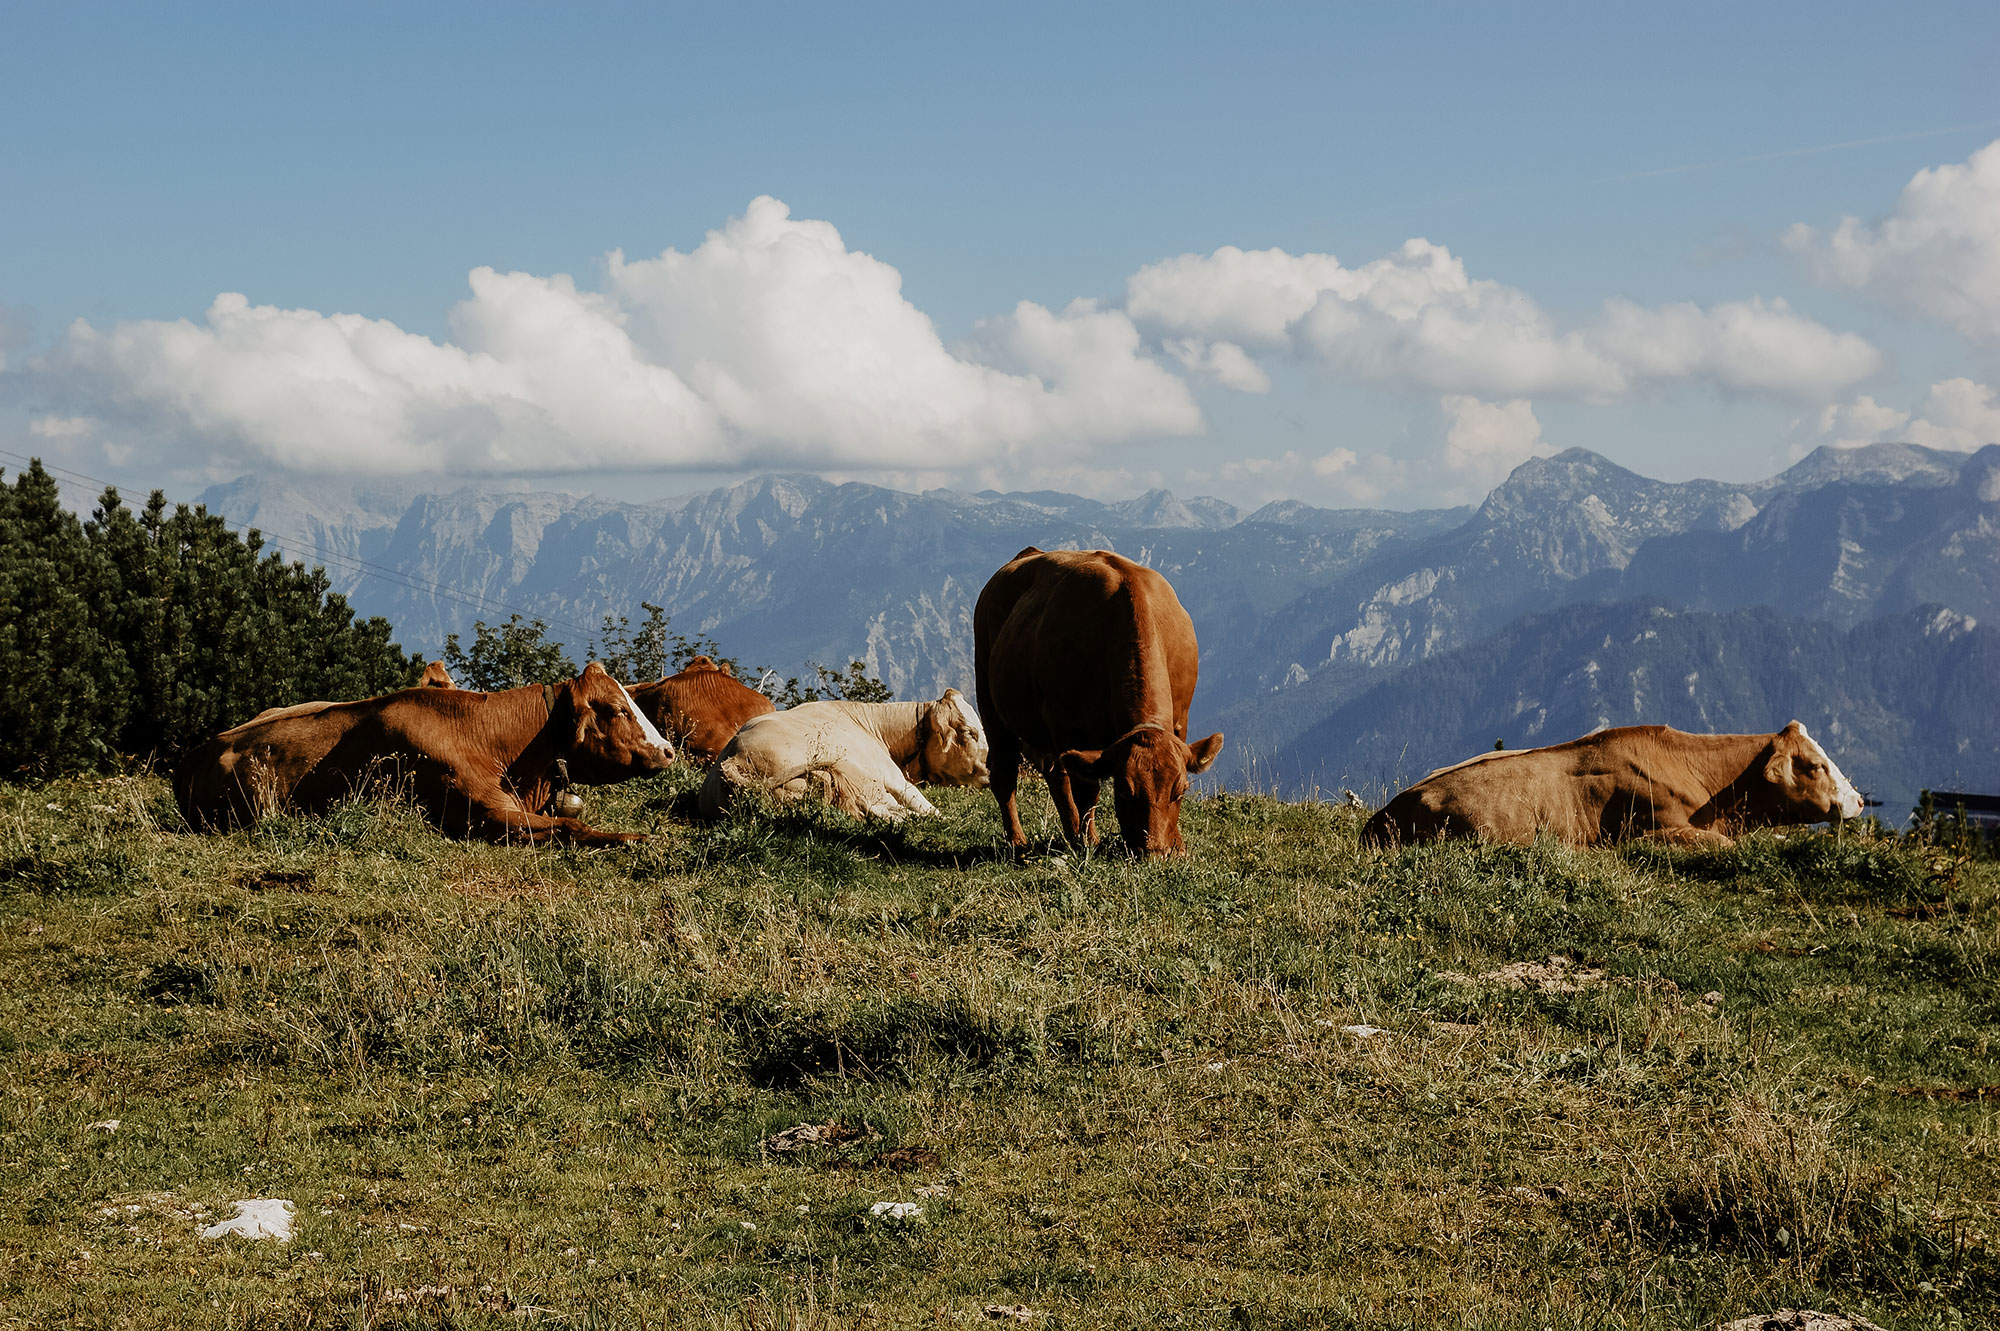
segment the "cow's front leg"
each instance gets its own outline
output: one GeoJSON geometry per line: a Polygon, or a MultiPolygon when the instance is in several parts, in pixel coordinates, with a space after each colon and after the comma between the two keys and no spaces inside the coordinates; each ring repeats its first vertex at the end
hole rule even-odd
{"type": "Polygon", "coordinates": [[[899,773],[896,779],[900,784],[900,788],[892,787],[890,792],[900,807],[898,812],[905,811],[912,814],[932,816],[937,815],[938,811],[917,786],[901,778],[899,773]]]}
{"type": "Polygon", "coordinates": [[[1646,832],[1638,839],[1676,845],[1716,848],[1734,846],[1734,840],[1726,835],[1712,830],[1683,824],[1657,827],[1646,832]]]}
{"type": "Polygon", "coordinates": [[[1101,780],[1093,777],[1074,777],[1072,781],[1072,795],[1076,804],[1084,844],[1093,848],[1099,841],[1096,817],[1102,786],[1101,780]]]}
{"type": "Polygon", "coordinates": [[[550,816],[530,811],[511,795],[473,802],[469,833],[495,842],[537,844],[558,841],[587,846],[619,845],[647,839],[645,834],[608,832],[595,829],[575,818],[550,816]]]}
{"type": "Polygon", "coordinates": [[[1052,765],[1046,773],[1046,780],[1066,839],[1072,847],[1081,848],[1089,844],[1085,839],[1088,830],[1085,825],[1083,813],[1078,804],[1073,779],[1066,767],[1059,762],[1052,765]]]}
{"type": "Polygon", "coordinates": [[[988,726],[989,787],[998,804],[1004,833],[1010,846],[1017,849],[1025,846],[1027,840],[1018,810],[1017,793],[1021,755],[1015,737],[996,726],[988,726]]]}

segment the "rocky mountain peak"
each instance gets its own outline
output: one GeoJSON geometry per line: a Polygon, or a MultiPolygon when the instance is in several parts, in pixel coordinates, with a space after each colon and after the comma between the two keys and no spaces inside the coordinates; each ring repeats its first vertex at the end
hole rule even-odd
{"type": "Polygon", "coordinates": [[[1219,500],[1205,497],[1184,503],[1166,489],[1154,489],[1136,498],[1105,505],[1105,511],[1120,521],[1132,526],[1156,529],[1215,529],[1232,525],[1236,518],[1236,508],[1219,500]]]}
{"type": "Polygon", "coordinates": [[[1832,483],[1949,486],[1956,481],[1968,454],[1892,441],[1845,448],[1821,445],[1794,466],[1754,488],[1814,488],[1832,483]]]}
{"type": "Polygon", "coordinates": [[[1538,518],[1557,505],[1574,504],[1593,494],[1602,498],[1653,483],[1586,449],[1572,448],[1550,457],[1531,458],[1519,466],[1489,494],[1477,514],[1493,524],[1523,517],[1538,518]]]}
{"type": "Polygon", "coordinates": [[[2000,444],[1987,444],[1972,455],[1961,470],[1958,485],[1980,503],[2000,503],[2000,444]]]}

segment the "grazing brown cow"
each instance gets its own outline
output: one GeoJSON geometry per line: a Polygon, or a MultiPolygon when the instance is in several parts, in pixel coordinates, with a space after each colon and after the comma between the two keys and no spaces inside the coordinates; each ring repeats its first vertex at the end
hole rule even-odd
{"type": "Polygon", "coordinates": [[[1565,744],[1529,750],[1489,752],[1431,773],[1391,801],[1363,827],[1362,845],[1380,847],[1451,837],[1471,837],[1526,844],[1544,831],[1578,847],[1639,836],[1688,844],[1726,845],[1749,828],[1860,816],[1863,798],[1796,719],[1775,734],[1691,734],[1660,725],[1605,729],[1565,744]]]}
{"type": "Polygon", "coordinates": [[[775,705],[766,695],[737,681],[730,672],[704,655],[695,657],[680,673],[650,683],[630,686],[630,692],[641,710],[673,741],[682,756],[704,766],[715,761],[738,730],[750,718],[774,711],[775,705]]]}
{"type": "Polygon", "coordinates": [[[575,679],[559,685],[532,685],[496,693],[417,687],[362,701],[310,704],[275,710],[223,733],[186,756],[173,775],[176,798],[189,823],[199,828],[228,828],[281,808],[318,813],[379,776],[403,780],[431,822],[449,836],[536,842],[557,839],[588,845],[615,844],[644,837],[596,830],[573,818],[541,814],[560,787],[563,770],[576,782],[604,785],[663,769],[673,750],[604,668],[594,661],[575,679]]]}
{"type": "Polygon", "coordinates": [[[450,689],[456,687],[442,660],[432,660],[426,667],[418,682],[418,686],[450,689]]]}
{"type": "Polygon", "coordinates": [[[1182,851],[1178,814],[1192,774],[1206,770],[1224,745],[1220,732],[1189,745],[1186,721],[1198,674],[1198,648],[1192,624],[1167,581],[1156,572],[1108,551],[1042,551],[1030,546],[992,576],[979,597],[974,615],[975,663],[979,704],[989,737],[991,782],[1009,839],[1016,848],[1027,843],[1015,801],[1019,762],[1024,756],[1046,776],[1065,834],[1073,845],[1096,842],[1095,811],[1102,779],[1110,778],[1121,838],[1134,853],[1156,855],[1182,851]]]}

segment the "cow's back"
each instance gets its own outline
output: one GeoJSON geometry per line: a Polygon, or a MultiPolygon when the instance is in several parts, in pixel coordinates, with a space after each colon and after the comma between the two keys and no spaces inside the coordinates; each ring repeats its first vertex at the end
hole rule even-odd
{"type": "Polygon", "coordinates": [[[349,795],[383,768],[424,750],[449,750],[454,730],[463,730],[463,714],[484,694],[420,687],[359,701],[305,704],[270,710],[190,751],[175,768],[174,789],[183,814],[195,827],[228,827],[248,822],[281,806],[317,813],[349,795]]]}
{"type": "Polygon", "coordinates": [[[743,724],[755,717],[775,711],[775,705],[766,695],[741,683],[723,670],[711,666],[704,669],[691,669],[631,690],[634,700],[659,728],[673,738],[684,755],[700,763],[716,760],[743,724]]]}
{"type": "Polygon", "coordinates": [[[1696,806],[1684,797],[1688,786],[1681,749],[1693,737],[1660,725],[1607,729],[1561,744],[1526,750],[1487,752],[1434,771],[1390,801],[1363,827],[1362,844],[1382,846],[1461,836],[1524,844],[1545,832],[1574,845],[1585,846],[1647,830],[1665,821],[1684,821],[1696,806]]]}
{"type": "Polygon", "coordinates": [[[998,719],[1034,754],[1107,743],[1146,720],[1171,727],[1182,740],[1199,665],[1192,624],[1166,580],[1153,571],[1113,553],[1101,551],[1025,551],[990,579],[975,608],[975,663],[980,710],[990,728],[998,719]]]}
{"type": "MultiPolygon", "coordinates": [[[[719,817],[741,790],[758,790],[769,793],[802,781],[844,807],[838,784],[825,774],[857,760],[866,763],[880,745],[835,702],[816,702],[781,711],[776,710],[747,719],[722,748],[703,785],[698,805],[704,817],[719,817]]],[[[865,813],[865,808],[849,807],[848,812],[865,813]]]]}
{"type": "Polygon", "coordinates": [[[1396,796],[1363,827],[1363,846],[1388,846],[1463,837],[1526,844],[1545,829],[1572,842],[1586,844],[1595,838],[1567,756],[1548,749],[1486,754],[1433,772],[1396,796]]]}

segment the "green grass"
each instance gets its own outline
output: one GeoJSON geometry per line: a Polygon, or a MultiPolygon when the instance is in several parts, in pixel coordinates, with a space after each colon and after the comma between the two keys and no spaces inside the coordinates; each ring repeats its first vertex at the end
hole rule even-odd
{"type": "Polygon", "coordinates": [[[942,819],[883,833],[823,812],[746,811],[713,828],[685,821],[695,779],[682,772],[592,795],[593,822],[656,832],[649,844],[597,852],[462,845],[436,838],[407,807],[363,803],[218,838],[185,834],[159,781],[63,782],[0,792],[0,1326],[817,1327],[990,1324],[984,1306],[1027,1304],[1037,1326],[1694,1327],[1787,1304],[1850,1311],[1904,1331],[2000,1321],[2000,1092],[2000,922],[2000,870],[1878,840],[1760,836],[1724,852],[1447,846],[1363,855],[1351,812],[1231,794],[1188,804],[1188,857],[1159,865],[1061,853],[1045,797],[1024,788],[1037,842],[1022,864],[1004,862],[990,797],[939,791],[942,819]],[[200,1240],[196,1221],[251,1195],[294,1200],[293,1243],[200,1240]],[[783,1128],[838,1120],[848,1139],[787,1154],[762,1145],[783,1128]],[[1565,982],[1522,989],[1485,976],[1527,961],[1565,982]],[[876,1218],[875,1202],[919,1203],[919,1220],[876,1218]]]}

